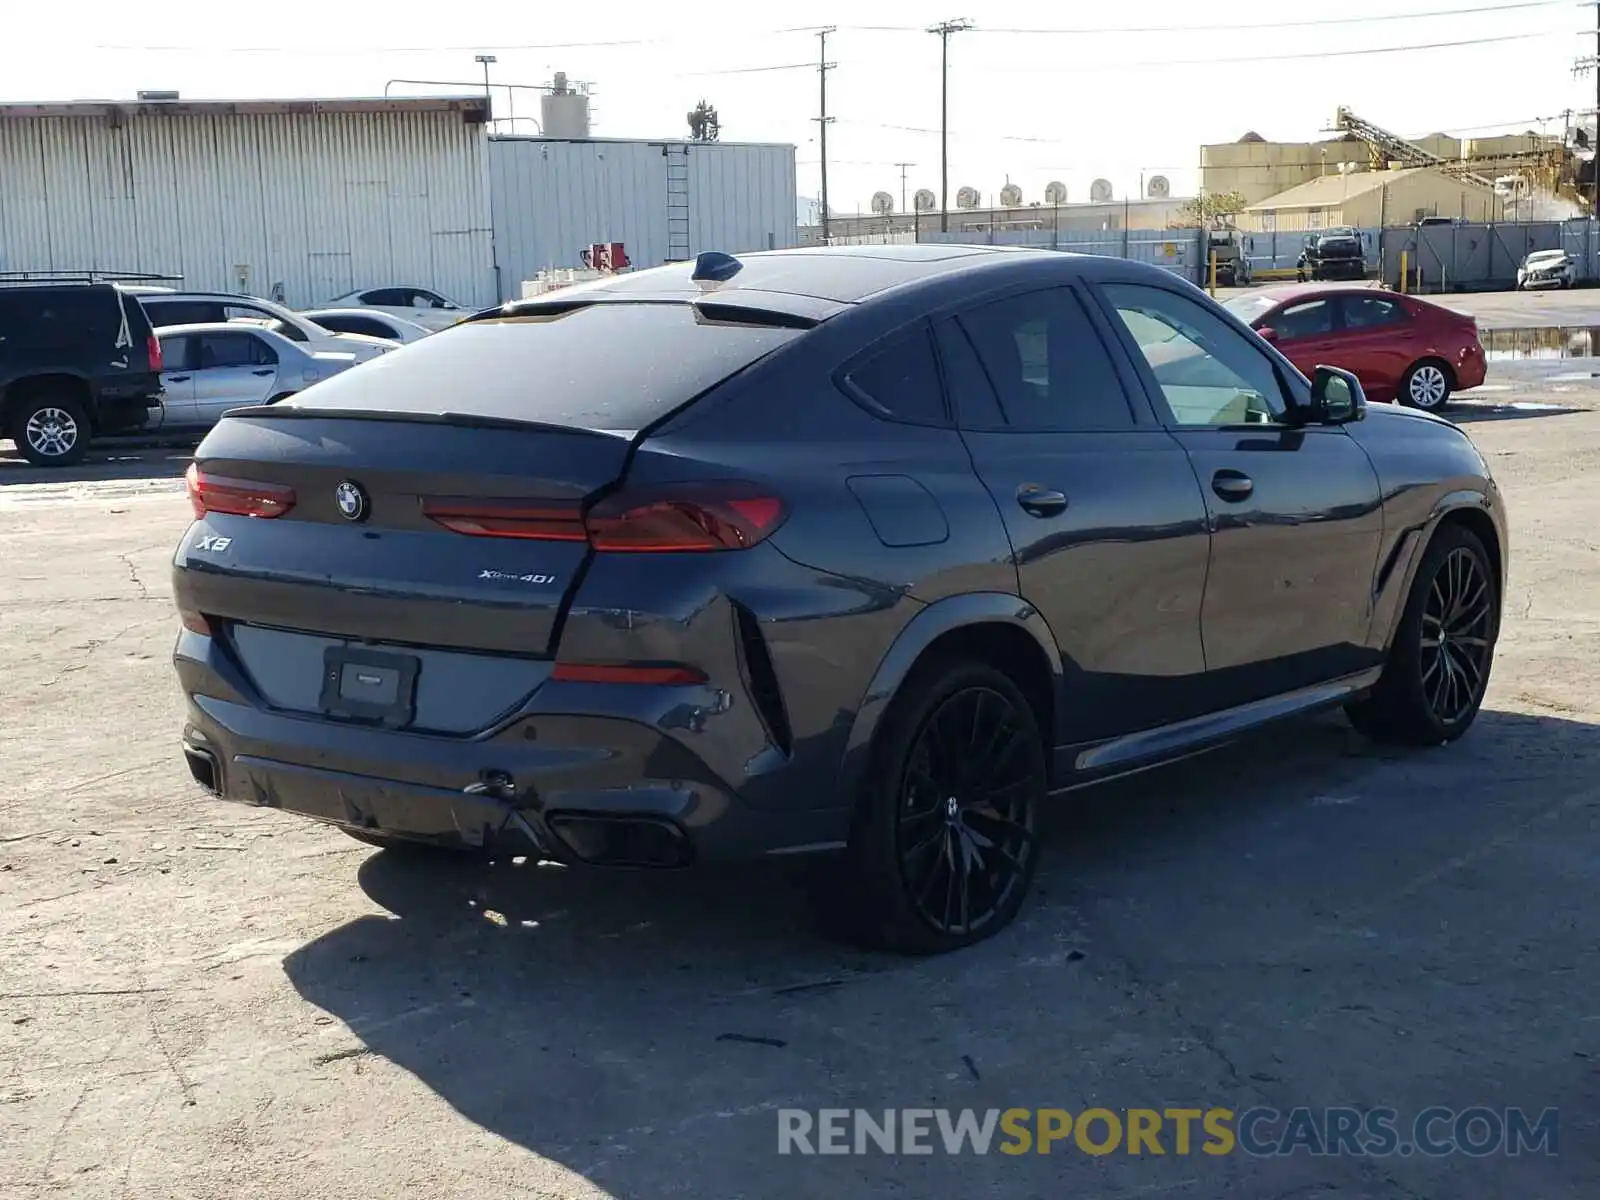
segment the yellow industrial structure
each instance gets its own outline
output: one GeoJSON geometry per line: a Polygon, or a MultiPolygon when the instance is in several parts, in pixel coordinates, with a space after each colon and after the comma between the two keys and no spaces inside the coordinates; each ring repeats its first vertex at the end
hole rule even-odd
{"type": "Polygon", "coordinates": [[[1201,147],[1201,193],[1213,195],[1237,192],[1245,201],[1240,228],[1304,229],[1337,224],[1408,224],[1423,216],[1450,217],[1472,221],[1504,219],[1517,197],[1535,194],[1573,197],[1576,162],[1561,138],[1532,132],[1466,140],[1442,133],[1406,140],[1340,107],[1331,130],[1340,136],[1316,142],[1274,143],[1251,131],[1238,141],[1201,147]]]}

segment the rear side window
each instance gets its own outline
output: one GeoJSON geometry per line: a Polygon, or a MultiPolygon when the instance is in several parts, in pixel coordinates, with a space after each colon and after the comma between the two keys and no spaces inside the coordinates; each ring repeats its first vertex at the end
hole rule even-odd
{"type": "Polygon", "coordinates": [[[1115,429],[1134,427],[1132,411],[1110,354],[1076,295],[1066,288],[1055,288],[1003,299],[959,315],[958,322],[966,332],[999,401],[1007,428],[1022,430],[1115,429]]]}
{"type": "Polygon", "coordinates": [[[890,420],[927,425],[947,425],[943,391],[928,327],[921,323],[911,330],[888,339],[883,347],[850,368],[843,381],[846,390],[876,414],[890,420]]]}
{"type": "MultiPolygon", "coordinates": [[[[358,316],[330,315],[316,317],[312,323],[334,332],[364,335],[392,339],[395,335],[393,330],[374,319],[358,316]]],[[[275,331],[290,336],[287,327],[279,328],[275,327],[275,331]]]]}
{"type": "Polygon", "coordinates": [[[1347,296],[1342,298],[1345,324],[1347,328],[1356,329],[1374,328],[1402,323],[1407,317],[1398,302],[1375,296],[1347,296]]]}
{"type": "Polygon", "coordinates": [[[199,369],[229,367],[262,366],[276,363],[277,356],[262,339],[247,333],[208,333],[199,335],[199,369]]]}
{"type": "Polygon", "coordinates": [[[141,301],[154,327],[158,329],[176,325],[218,322],[224,320],[224,310],[221,304],[199,301],[158,301],[146,299],[141,301]]]}
{"type": "Polygon", "coordinates": [[[116,304],[116,295],[109,289],[80,287],[49,289],[30,288],[0,293],[0,334],[13,344],[12,349],[29,351],[29,357],[35,357],[41,352],[56,354],[74,352],[91,347],[110,356],[121,333],[121,313],[116,304]]]}
{"type": "Polygon", "coordinates": [[[195,337],[188,335],[160,337],[164,372],[188,372],[196,369],[195,337]]]}
{"type": "Polygon", "coordinates": [[[1302,338],[1330,334],[1334,329],[1333,307],[1329,299],[1321,298],[1290,304],[1271,317],[1268,323],[1284,339],[1302,338]]]}
{"type": "Polygon", "coordinates": [[[301,403],[319,410],[362,410],[425,414],[455,414],[546,423],[576,428],[633,433],[661,419],[696,396],[800,336],[804,331],[770,325],[708,319],[690,305],[601,302],[554,312],[498,317],[461,324],[366,363],[361,371],[339,374],[319,384],[301,403]]]}

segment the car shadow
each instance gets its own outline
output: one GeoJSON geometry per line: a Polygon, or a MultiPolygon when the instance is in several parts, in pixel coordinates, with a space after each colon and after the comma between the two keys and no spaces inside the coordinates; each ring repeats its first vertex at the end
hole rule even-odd
{"type": "Polygon", "coordinates": [[[1560,405],[1552,403],[1523,401],[1492,402],[1480,401],[1465,401],[1452,405],[1444,414],[1448,419],[1457,424],[1565,416],[1591,411],[1584,407],[1560,405]]]}
{"type": "MultiPolygon", "coordinates": [[[[1572,720],[1485,710],[1468,736],[1452,747],[1400,752],[1365,741],[1335,715],[1298,721],[1190,761],[1070,795],[1048,815],[1037,893],[1014,928],[971,950],[919,961],[829,941],[810,917],[808,876],[763,864],[670,875],[593,872],[514,863],[479,865],[376,851],[358,869],[359,886],[383,910],[331,929],[283,960],[288,980],[305,1000],[341,1020],[357,1042],[305,1056],[316,1067],[372,1053],[407,1071],[470,1122],[617,1195],[876,1196],[907,1185],[886,1158],[809,1159],[805,1176],[778,1170],[775,1108],[1077,1104],[1263,1103],[1308,1104],[1354,1098],[1399,1107],[1492,1102],[1596,1108],[1600,1087],[1561,1037],[1504,1017],[1503,1007],[1540,967],[1529,943],[1553,929],[1544,913],[1561,912],[1562,993],[1579,997],[1600,984],[1593,847],[1571,844],[1591,818],[1588,777],[1600,760],[1600,727],[1572,720]],[[1492,1028],[1498,1092],[1486,1097],[1470,1046],[1492,1028]]],[[[1455,1159],[1395,1163],[1455,1195],[1581,1195],[1559,1164],[1455,1159]]],[[[1056,1156],[1011,1172],[1020,1195],[1079,1171],[1093,1194],[1185,1186],[1205,1163],[1056,1156]]],[[[1359,1161],[1230,1159],[1234,1191],[1334,1180],[1374,1187],[1359,1161]]],[[[996,1166],[947,1162],[976,1195],[996,1166]]],[[[1564,1029],[1565,1003],[1552,1001],[1541,1018],[1564,1029]]]]}
{"type": "Polygon", "coordinates": [[[32,464],[18,452],[11,441],[0,441],[0,485],[93,483],[119,480],[180,478],[186,470],[201,433],[185,435],[172,434],[161,438],[144,437],[124,439],[106,438],[96,441],[82,461],[66,467],[42,467],[32,464]]]}

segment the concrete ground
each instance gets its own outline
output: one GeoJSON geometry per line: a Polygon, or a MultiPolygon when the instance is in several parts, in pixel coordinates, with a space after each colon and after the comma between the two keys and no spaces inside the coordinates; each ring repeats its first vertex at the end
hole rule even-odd
{"type": "Polygon", "coordinates": [[[1330,715],[1073,799],[1053,821],[1037,894],[1016,927],[978,949],[925,962],[843,950],[814,931],[796,886],[764,869],[664,878],[426,863],[377,852],[301,820],[209,801],[189,782],[176,748],[181,704],[170,666],[169,552],[187,522],[178,450],[102,453],[70,479],[0,463],[2,693],[0,719],[0,1196],[340,1199],[359,1197],[908,1197],[1584,1198],[1600,1195],[1600,824],[1600,385],[1571,363],[1502,367],[1457,416],[1488,455],[1507,493],[1515,538],[1503,640],[1484,714],[1458,745],[1410,754],[1374,748],[1330,715]],[[1087,1155],[1063,1142],[1052,1155],[779,1157],[779,1108],[1279,1108],[1341,1104],[1397,1108],[1402,1126],[1427,1106],[1559,1109],[1559,1154],[1506,1157],[1180,1155],[1087,1155]]]}

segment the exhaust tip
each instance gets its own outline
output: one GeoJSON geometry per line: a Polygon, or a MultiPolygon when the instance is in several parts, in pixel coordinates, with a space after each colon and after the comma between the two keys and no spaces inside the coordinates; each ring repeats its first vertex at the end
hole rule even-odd
{"type": "Polygon", "coordinates": [[[674,868],[687,866],[693,857],[691,844],[682,830],[668,819],[652,817],[599,816],[556,813],[546,817],[546,824],[576,858],[588,865],[651,868],[674,868]]]}
{"type": "Polygon", "coordinates": [[[220,773],[216,757],[208,751],[185,745],[183,751],[185,758],[193,779],[213,795],[220,795],[220,773]]]}

